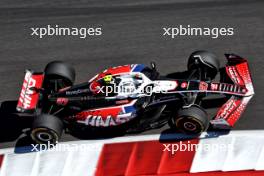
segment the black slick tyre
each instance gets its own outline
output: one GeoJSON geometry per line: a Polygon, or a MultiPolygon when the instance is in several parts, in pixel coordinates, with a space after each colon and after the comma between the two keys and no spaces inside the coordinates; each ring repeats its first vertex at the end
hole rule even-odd
{"type": "Polygon", "coordinates": [[[176,117],[174,119],[174,123],[176,128],[180,131],[184,133],[189,134],[197,135],[207,130],[209,126],[209,121],[208,116],[205,110],[198,106],[190,106],[192,107],[184,108],[180,109],[177,113],[176,117]]]}
{"type": "Polygon", "coordinates": [[[31,136],[32,140],[39,144],[48,144],[48,143],[52,144],[56,144],[59,140],[61,136],[63,129],[63,123],[58,117],[47,114],[42,114],[34,119],[32,127],[31,136]]]}

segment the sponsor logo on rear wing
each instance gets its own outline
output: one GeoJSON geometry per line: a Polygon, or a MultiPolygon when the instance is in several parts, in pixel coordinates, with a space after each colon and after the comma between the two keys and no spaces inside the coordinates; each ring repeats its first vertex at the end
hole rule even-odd
{"type": "Polygon", "coordinates": [[[35,73],[29,70],[26,70],[26,71],[22,87],[18,101],[17,108],[16,106],[17,111],[22,112],[30,112],[35,110],[37,106],[39,98],[39,91],[36,91],[42,88],[43,78],[44,80],[44,74],[40,73],[35,73]]]}
{"type": "Polygon", "coordinates": [[[254,90],[249,68],[247,60],[236,55],[232,54],[226,54],[226,55],[228,62],[227,66],[226,67],[226,73],[235,84],[246,88],[247,92],[246,91],[246,96],[249,96],[254,95],[254,90]]]}
{"type": "Polygon", "coordinates": [[[253,95],[254,95],[254,90],[253,85],[247,60],[233,54],[226,54],[227,59],[228,63],[226,67],[226,72],[227,74],[233,82],[235,87],[236,86],[242,87],[246,90],[244,96],[237,96],[235,95],[231,96],[229,100],[218,110],[217,114],[213,120],[211,122],[212,125],[217,128],[218,127],[223,128],[223,126],[229,127],[233,127],[234,125],[241,116],[253,95]]]}

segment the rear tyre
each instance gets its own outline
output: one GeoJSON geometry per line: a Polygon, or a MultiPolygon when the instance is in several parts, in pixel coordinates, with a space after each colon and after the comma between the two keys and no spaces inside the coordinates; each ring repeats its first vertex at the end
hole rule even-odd
{"type": "Polygon", "coordinates": [[[205,110],[198,106],[190,106],[192,107],[184,108],[180,109],[177,113],[176,118],[173,119],[176,129],[177,129],[184,133],[188,134],[192,134],[197,135],[207,130],[209,126],[209,121],[208,116],[205,110]]]}
{"type": "Polygon", "coordinates": [[[61,61],[53,61],[46,65],[44,72],[45,72],[45,85],[48,87],[52,87],[57,90],[63,88],[70,86],[72,86],[75,80],[75,71],[73,67],[61,61]]]}
{"type": "Polygon", "coordinates": [[[216,56],[212,53],[207,51],[195,51],[189,57],[187,66],[189,71],[192,71],[201,70],[203,75],[205,79],[208,78],[211,80],[213,80],[217,74],[219,70],[220,66],[220,63],[216,56]]]}
{"type": "Polygon", "coordinates": [[[36,143],[41,144],[48,144],[48,143],[52,144],[56,144],[59,140],[61,136],[63,129],[63,123],[58,117],[47,114],[43,114],[35,118],[32,126],[31,137],[36,143]]]}

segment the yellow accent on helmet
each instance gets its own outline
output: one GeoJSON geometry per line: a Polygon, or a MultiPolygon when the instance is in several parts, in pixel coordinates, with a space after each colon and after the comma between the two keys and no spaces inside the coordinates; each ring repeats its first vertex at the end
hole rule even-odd
{"type": "Polygon", "coordinates": [[[107,75],[103,77],[104,82],[106,83],[110,83],[112,80],[112,75],[107,75]]]}

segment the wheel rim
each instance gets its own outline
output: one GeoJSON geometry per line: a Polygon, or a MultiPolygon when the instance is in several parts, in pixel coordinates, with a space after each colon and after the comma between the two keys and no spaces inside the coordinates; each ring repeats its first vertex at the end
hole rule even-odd
{"type": "Polygon", "coordinates": [[[205,128],[200,121],[197,120],[193,117],[181,117],[176,120],[176,128],[185,133],[198,134],[204,131],[205,128]]]}
{"type": "Polygon", "coordinates": [[[183,126],[185,126],[183,127],[189,131],[194,131],[198,128],[197,127],[194,123],[190,122],[184,122],[183,126]]]}
{"type": "Polygon", "coordinates": [[[46,132],[41,132],[37,134],[37,137],[42,141],[48,142],[48,141],[52,140],[53,137],[51,136],[52,135],[46,132]]]}
{"type": "Polygon", "coordinates": [[[37,143],[41,144],[50,142],[51,143],[55,144],[58,140],[58,135],[53,131],[49,129],[45,128],[37,128],[33,130],[32,129],[31,135],[32,139],[37,143]]]}

